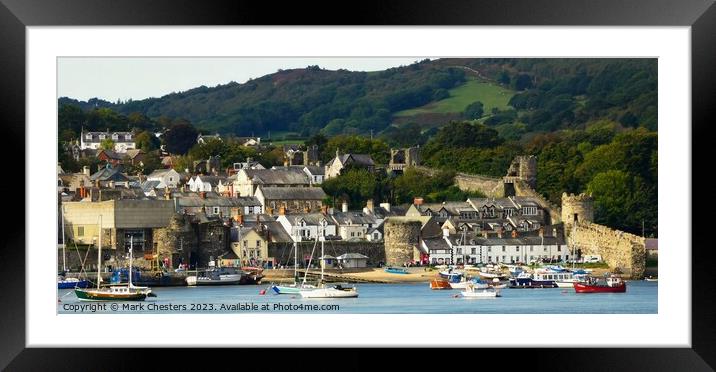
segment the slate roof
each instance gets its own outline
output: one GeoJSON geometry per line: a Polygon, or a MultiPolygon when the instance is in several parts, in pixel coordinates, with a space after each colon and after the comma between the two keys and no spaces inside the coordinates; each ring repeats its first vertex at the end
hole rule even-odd
{"type": "Polygon", "coordinates": [[[321,187],[261,187],[260,189],[262,194],[266,200],[322,200],[327,196],[321,187]]]}
{"type": "Polygon", "coordinates": [[[320,213],[296,213],[292,214],[286,214],[285,217],[291,226],[296,226],[297,220],[303,219],[307,225],[316,226],[320,226],[321,220],[325,219],[329,225],[335,225],[335,223],[332,219],[327,216],[320,213]]]}
{"type": "Polygon", "coordinates": [[[346,212],[335,212],[331,216],[335,221],[339,225],[347,225],[351,224],[356,225],[365,225],[369,224],[373,225],[376,224],[376,218],[372,215],[361,212],[355,211],[350,211],[346,212]]]}
{"type": "Polygon", "coordinates": [[[82,140],[86,143],[98,143],[102,141],[99,136],[103,134],[106,136],[105,139],[112,139],[116,143],[134,143],[134,137],[131,132],[81,132],[82,140]],[[113,134],[118,134],[118,139],[115,140],[111,138],[113,134]],[[126,135],[130,135],[131,140],[126,140],[126,135]],[[92,137],[88,140],[86,136],[89,134],[92,137]]]}
{"type": "Polygon", "coordinates": [[[109,181],[124,182],[129,180],[125,175],[121,173],[121,168],[113,168],[109,166],[101,169],[90,176],[90,180],[95,181],[99,180],[100,181],[109,181]]]}
{"type": "Polygon", "coordinates": [[[450,247],[443,237],[438,237],[437,238],[425,239],[423,239],[424,244],[426,245],[429,250],[446,250],[450,249],[450,247]]]}
{"type": "Polygon", "coordinates": [[[319,166],[305,166],[304,168],[308,170],[312,175],[325,175],[325,167],[319,166]]]}
{"type": "Polygon", "coordinates": [[[374,166],[375,164],[371,156],[367,154],[345,154],[337,156],[326,165],[330,167],[337,158],[344,166],[348,164],[352,164],[366,166],[374,166]]]}
{"type": "Polygon", "coordinates": [[[353,259],[368,259],[368,256],[362,255],[364,254],[354,253],[346,253],[336,257],[338,260],[353,259]]]}
{"type": "Polygon", "coordinates": [[[214,192],[206,192],[206,198],[201,198],[198,193],[184,192],[175,192],[173,195],[179,208],[184,207],[200,207],[204,206],[211,207],[236,207],[243,206],[243,202],[236,198],[226,197],[221,196],[214,192]]]}
{"type": "Polygon", "coordinates": [[[261,169],[244,169],[241,171],[246,173],[249,179],[252,179],[255,184],[274,185],[309,185],[310,181],[307,174],[300,168],[288,167],[281,168],[261,169]]]}

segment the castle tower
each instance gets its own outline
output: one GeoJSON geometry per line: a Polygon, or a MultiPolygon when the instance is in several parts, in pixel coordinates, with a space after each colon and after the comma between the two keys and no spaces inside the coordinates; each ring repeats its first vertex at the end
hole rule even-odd
{"type": "Polygon", "coordinates": [[[582,193],[578,195],[563,193],[562,198],[561,216],[563,221],[566,234],[569,234],[575,223],[588,222],[592,222],[594,219],[594,201],[592,196],[582,193]]]}
{"type": "Polygon", "coordinates": [[[396,218],[389,218],[385,220],[384,231],[384,237],[386,264],[390,266],[400,266],[407,262],[415,259],[414,251],[420,242],[421,222],[416,220],[404,220],[396,218]]]}

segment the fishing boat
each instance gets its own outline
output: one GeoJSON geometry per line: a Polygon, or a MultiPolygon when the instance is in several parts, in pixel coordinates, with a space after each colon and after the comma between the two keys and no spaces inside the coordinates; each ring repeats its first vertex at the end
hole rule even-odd
{"type": "Polygon", "coordinates": [[[491,288],[498,289],[502,289],[507,288],[509,283],[508,281],[506,282],[501,281],[497,278],[493,278],[492,282],[488,283],[488,286],[491,288]]]}
{"type": "MultiPolygon", "coordinates": [[[[101,222],[101,214],[100,219],[98,254],[97,288],[85,289],[79,288],[75,288],[75,294],[80,301],[143,301],[149,296],[153,296],[150,288],[146,287],[134,286],[130,274],[127,286],[116,286],[100,287],[101,277],[101,239],[102,235],[101,222]]],[[[131,236],[130,238],[129,261],[129,268],[131,273],[133,255],[132,250],[133,244],[131,236]]]]}
{"type": "Polygon", "coordinates": [[[383,270],[387,273],[396,274],[409,274],[409,273],[406,269],[402,268],[388,267],[383,270]]]}
{"type": "Polygon", "coordinates": [[[647,277],[643,280],[650,282],[657,282],[658,280],[658,278],[655,278],[651,276],[647,277]]]}
{"type": "MultiPolygon", "coordinates": [[[[324,278],[324,265],[321,265],[321,272],[319,284],[316,288],[301,288],[299,292],[302,298],[353,298],[358,297],[358,293],[357,288],[348,286],[347,288],[339,284],[328,286],[327,287],[324,278]]],[[[321,236],[319,239],[321,242],[321,257],[325,257],[324,248],[325,237],[321,236]]],[[[320,223],[324,231],[327,224],[325,220],[320,223]]],[[[304,284],[308,273],[308,269],[306,269],[303,282],[304,284]]],[[[314,253],[312,252],[308,267],[310,267],[310,263],[314,253]]]]}
{"type": "Polygon", "coordinates": [[[61,245],[62,249],[63,267],[63,271],[58,275],[57,280],[58,289],[83,288],[87,288],[89,285],[89,281],[85,279],[73,278],[68,278],[66,275],[67,271],[66,262],[66,247],[64,227],[64,206],[62,206],[61,214],[62,222],[62,243],[61,245]]]}
{"type": "Polygon", "coordinates": [[[449,281],[444,279],[438,278],[431,280],[429,285],[432,290],[452,289],[452,288],[449,281]]]}
{"type": "Polygon", "coordinates": [[[575,293],[622,293],[626,292],[626,283],[620,278],[614,275],[610,275],[603,278],[590,277],[584,282],[574,282],[575,293]]]}
{"type": "Polygon", "coordinates": [[[527,272],[521,272],[517,277],[509,279],[509,288],[557,288],[557,284],[555,283],[554,279],[547,279],[550,277],[546,274],[542,273],[537,273],[531,274],[527,272]]]}
{"type": "Polygon", "coordinates": [[[245,266],[240,269],[244,271],[239,284],[243,285],[252,284],[261,284],[261,281],[264,276],[263,273],[263,268],[250,266],[245,266]]]}
{"type": "Polygon", "coordinates": [[[468,285],[465,291],[461,291],[462,297],[467,298],[488,298],[501,297],[500,290],[492,288],[485,288],[481,289],[474,285],[468,285]]]}

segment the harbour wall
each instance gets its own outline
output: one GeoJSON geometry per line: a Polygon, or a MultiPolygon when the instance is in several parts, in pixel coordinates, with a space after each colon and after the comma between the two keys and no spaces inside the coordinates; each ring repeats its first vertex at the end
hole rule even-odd
{"type": "Polygon", "coordinates": [[[645,238],[590,222],[578,222],[573,231],[568,231],[568,243],[576,249],[580,249],[582,255],[600,255],[612,270],[618,269],[632,279],[640,279],[644,278],[646,259],[645,238]]]}

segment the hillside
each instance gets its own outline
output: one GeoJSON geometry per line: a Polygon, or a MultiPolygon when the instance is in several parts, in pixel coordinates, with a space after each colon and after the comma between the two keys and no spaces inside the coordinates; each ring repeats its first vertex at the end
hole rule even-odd
{"type": "Polygon", "coordinates": [[[479,120],[503,132],[506,125],[513,131],[506,134],[515,138],[528,133],[582,127],[592,119],[607,118],[631,127],[643,126],[653,130],[656,126],[656,59],[438,59],[371,73],[342,70],[330,71],[313,65],[303,69],[283,70],[240,84],[232,82],[214,87],[201,87],[156,98],[116,103],[95,99],[83,102],[66,97],[59,98],[59,104],[76,106],[86,111],[109,108],[123,115],[140,114],[152,119],[186,119],[200,130],[225,134],[266,136],[270,133],[286,133],[305,138],[320,132],[326,135],[379,133],[390,126],[413,122],[420,124],[425,128],[437,126],[462,118],[462,109],[479,100],[484,106],[485,116],[479,120]]]}

